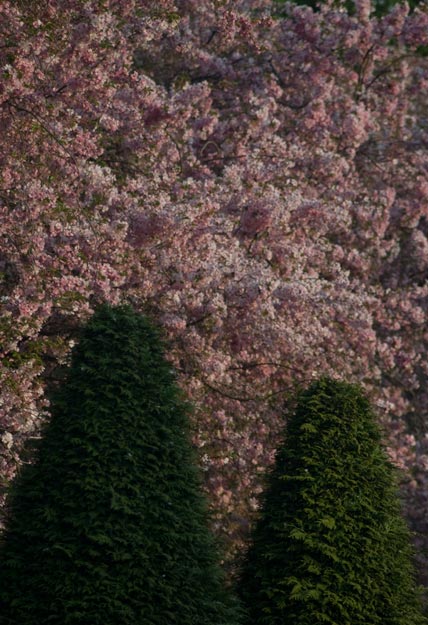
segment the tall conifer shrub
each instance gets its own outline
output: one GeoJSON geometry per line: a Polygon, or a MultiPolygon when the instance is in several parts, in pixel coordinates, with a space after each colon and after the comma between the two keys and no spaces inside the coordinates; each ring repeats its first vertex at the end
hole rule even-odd
{"type": "Polygon", "coordinates": [[[11,494],[10,519],[0,550],[0,623],[6,625],[236,625],[239,610],[224,588],[215,546],[207,527],[207,513],[188,433],[188,409],[176,387],[170,365],[165,361],[158,333],[147,320],[126,307],[112,308],[104,305],[94,314],[74,352],[67,380],[52,402],[52,419],[42,440],[34,465],[25,467],[11,494]]]}
{"type": "Polygon", "coordinates": [[[288,422],[284,444],[279,450],[264,498],[260,517],[243,567],[240,594],[249,610],[249,625],[414,625],[426,622],[422,615],[413,578],[409,534],[401,516],[395,471],[382,447],[380,431],[369,403],[357,386],[326,379],[315,383],[301,395],[296,412],[288,422]]]}

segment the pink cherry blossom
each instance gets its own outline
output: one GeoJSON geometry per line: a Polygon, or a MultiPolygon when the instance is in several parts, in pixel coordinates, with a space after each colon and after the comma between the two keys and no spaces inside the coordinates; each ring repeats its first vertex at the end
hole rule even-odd
{"type": "Polygon", "coordinates": [[[428,60],[415,51],[427,42],[428,13],[423,4],[410,15],[405,2],[380,19],[373,16],[368,0],[358,1],[354,17],[326,2],[318,12],[287,3],[283,17],[272,19],[268,0],[182,0],[77,2],[70,0],[30,3],[0,2],[0,205],[1,403],[0,467],[4,487],[16,471],[23,445],[48,417],[47,391],[58,382],[60,366],[66,362],[79,330],[99,301],[128,302],[163,325],[180,384],[194,405],[192,426],[214,515],[214,528],[227,540],[228,562],[244,541],[257,506],[264,471],[270,465],[296,391],[322,373],[361,383],[376,404],[393,461],[408,472],[403,487],[406,513],[415,534],[421,580],[428,580],[426,503],[428,490],[426,458],[428,250],[427,122],[428,60]]]}

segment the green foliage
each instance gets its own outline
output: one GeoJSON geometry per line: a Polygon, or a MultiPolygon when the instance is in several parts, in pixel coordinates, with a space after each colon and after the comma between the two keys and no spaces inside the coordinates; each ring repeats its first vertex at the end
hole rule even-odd
{"type": "Polygon", "coordinates": [[[207,526],[207,511],[188,431],[188,408],[176,387],[170,365],[164,359],[158,331],[128,307],[113,308],[101,306],[83,332],[73,356],[67,379],[52,401],[52,419],[39,446],[35,463],[25,467],[13,488],[8,526],[3,538],[0,556],[0,620],[2,625],[223,625],[235,625],[240,611],[224,585],[215,545],[207,526]]]}
{"type": "Polygon", "coordinates": [[[414,625],[425,623],[414,582],[408,529],[401,516],[395,471],[388,459],[381,443],[381,435],[368,401],[358,387],[322,378],[301,394],[296,411],[287,426],[285,442],[279,451],[264,498],[261,515],[254,532],[253,541],[243,566],[239,592],[249,611],[249,625],[311,625],[325,623],[333,625],[414,625]]]}

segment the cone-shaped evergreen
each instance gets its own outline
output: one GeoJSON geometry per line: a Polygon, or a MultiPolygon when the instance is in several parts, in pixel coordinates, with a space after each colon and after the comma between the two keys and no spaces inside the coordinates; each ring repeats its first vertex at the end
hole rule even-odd
{"type": "Polygon", "coordinates": [[[275,466],[270,476],[259,520],[243,567],[240,594],[249,611],[249,625],[416,625],[424,622],[413,578],[409,533],[401,516],[395,471],[388,459],[381,443],[381,435],[368,401],[357,387],[345,383],[324,379],[315,383],[301,395],[296,412],[289,420],[284,444],[278,452],[275,466]]]}
{"type": "Polygon", "coordinates": [[[0,623],[5,625],[233,625],[237,623],[238,607],[225,589],[214,543],[207,526],[207,512],[188,432],[188,410],[175,385],[171,368],[164,359],[158,333],[146,320],[127,307],[114,308],[102,306],[89,322],[74,353],[66,382],[53,400],[52,419],[41,442],[35,464],[24,468],[11,496],[11,511],[0,554],[0,623]]]}

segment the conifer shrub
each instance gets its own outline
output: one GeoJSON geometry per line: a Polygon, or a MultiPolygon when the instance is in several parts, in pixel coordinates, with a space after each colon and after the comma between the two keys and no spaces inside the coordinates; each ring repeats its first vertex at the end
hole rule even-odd
{"type": "Polygon", "coordinates": [[[85,328],[74,352],[66,380],[52,400],[52,417],[39,446],[34,464],[23,469],[11,492],[9,519],[0,550],[0,623],[4,625],[234,625],[238,622],[239,606],[225,587],[215,544],[207,525],[207,509],[189,437],[188,407],[178,391],[170,365],[165,361],[159,332],[142,316],[135,314],[130,308],[101,306],[85,328]]]}
{"type": "Polygon", "coordinates": [[[424,623],[417,591],[414,581],[408,530],[402,518],[397,490],[396,470],[390,462],[382,445],[381,433],[369,403],[358,387],[341,382],[321,379],[300,395],[295,414],[288,421],[283,445],[278,451],[274,468],[269,476],[259,519],[254,531],[252,544],[245,557],[238,591],[249,614],[248,625],[414,625],[424,623]]]}

